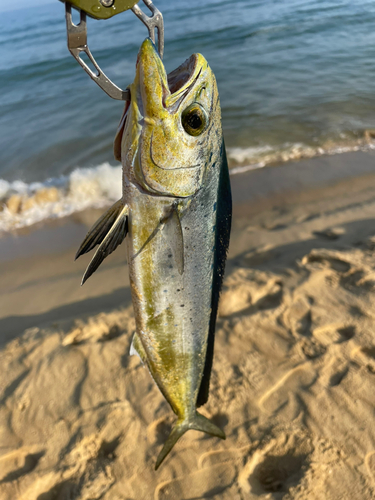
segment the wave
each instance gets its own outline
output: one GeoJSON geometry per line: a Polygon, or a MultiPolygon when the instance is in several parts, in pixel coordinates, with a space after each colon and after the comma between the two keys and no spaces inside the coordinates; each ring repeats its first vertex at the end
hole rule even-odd
{"type": "Polygon", "coordinates": [[[29,184],[19,181],[8,182],[0,179],[0,233],[32,225],[46,219],[65,217],[73,213],[89,208],[96,208],[104,206],[119,199],[122,193],[122,166],[111,166],[108,162],[93,168],[80,168],[73,171],[70,175],[50,179],[44,182],[36,182],[29,184]]]}
{"type": "MultiPolygon", "coordinates": [[[[0,234],[32,225],[47,219],[61,218],[89,208],[98,208],[106,206],[118,200],[122,194],[122,167],[106,163],[90,168],[77,168],[68,176],[62,176],[42,182],[35,182],[28,184],[22,181],[16,181],[10,182],[0,179],[0,234]]],[[[375,149],[375,131],[370,130],[365,132],[362,138],[354,140],[344,140],[340,143],[327,142],[320,146],[314,147],[299,143],[291,144],[287,143],[277,147],[266,145],[257,147],[239,148],[239,147],[227,149],[230,171],[231,175],[241,174],[247,171],[274,165],[278,165],[290,161],[325,155],[330,155],[361,150],[363,151],[375,149]]]]}
{"type": "Polygon", "coordinates": [[[350,152],[375,150],[375,130],[366,130],[361,138],[347,138],[343,135],[342,140],[335,141],[329,140],[319,145],[315,146],[308,145],[301,143],[286,143],[276,146],[267,145],[255,147],[241,148],[236,147],[227,149],[228,159],[230,166],[231,175],[241,174],[247,171],[274,165],[279,165],[286,162],[312,158],[325,155],[335,155],[350,152]]]}

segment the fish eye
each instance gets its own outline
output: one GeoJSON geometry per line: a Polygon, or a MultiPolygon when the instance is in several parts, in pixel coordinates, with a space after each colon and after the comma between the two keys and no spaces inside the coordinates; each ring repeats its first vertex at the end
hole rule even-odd
{"type": "Polygon", "coordinates": [[[198,103],[194,103],[184,110],[181,117],[182,124],[185,130],[189,135],[193,136],[197,136],[203,133],[207,126],[208,122],[208,118],[206,113],[204,109],[198,103]]]}

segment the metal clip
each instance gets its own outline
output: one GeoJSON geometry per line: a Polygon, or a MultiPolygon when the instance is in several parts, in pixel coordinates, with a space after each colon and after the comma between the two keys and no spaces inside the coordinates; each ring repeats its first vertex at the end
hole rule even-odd
{"type": "Polygon", "coordinates": [[[140,8],[137,4],[131,9],[139,19],[145,24],[148,29],[150,38],[155,45],[155,28],[158,32],[158,50],[161,58],[163,58],[164,50],[164,26],[163,17],[161,13],[153,4],[151,0],[143,0],[144,4],[148,7],[152,14],[152,17],[147,16],[140,8]]]}
{"type": "MultiPolygon", "coordinates": [[[[72,20],[71,3],[65,2],[68,46],[69,51],[86,72],[99,86],[108,95],[112,98],[118,100],[130,100],[130,91],[121,89],[114,84],[105,74],[101,69],[92,55],[87,43],[87,32],[86,13],[80,10],[80,21],[78,25],[75,25],[72,20]],[[82,51],[86,54],[96,70],[96,75],[80,56],[82,51]]],[[[155,28],[158,32],[158,47],[161,58],[163,56],[164,48],[164,27],[162,13],[153,5],[151,0],[142,0],[152,13],[151,17],[147,16],[136,4],[132,9],[139,19],[147,26],[151,40],[155,43],[155,28]]]]}

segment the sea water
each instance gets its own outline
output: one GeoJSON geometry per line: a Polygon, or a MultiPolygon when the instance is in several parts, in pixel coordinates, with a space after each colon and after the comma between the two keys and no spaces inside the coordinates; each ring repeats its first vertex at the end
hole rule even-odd
{"type": "MultiPolygon", "coordinates": [[[[372,139],[375,123],[375,3],[368,0],[231,0],[154,0],[164,15],[166,34],[164,63],[170,72],[194,52],[201,52],[214,70],[220,90],[224,131],[232,174],[299,158],[374,147],[372,139]]],[[[111,100],[89,78],[69,54],[66,45],[64,5],[57,0],[44,1],[43,5],[10,10],[15,3],[0,2],[1,15],[0,30],[0,200],[3,204],[0,214],[0,229],[6,230],[31,224],[49,217],[60,217],[84,208],[102,205],[118,199],[121,191],[121,169],[113,158],[112,144],[123,108],[123,102],[111,100]],[[21,203],[41,191],[45,192],[52,186],[57,189],[58,195],[40,196],[38,203],[21,203]],[[15,195],[22,199],[10,211],[5,203],[15,195]]],[[[88,20],[89,46],[102,68],[118,86],[125,88],[134,78],[136,54],[148,31],[130,11],[106,21],[88,20]]]]}

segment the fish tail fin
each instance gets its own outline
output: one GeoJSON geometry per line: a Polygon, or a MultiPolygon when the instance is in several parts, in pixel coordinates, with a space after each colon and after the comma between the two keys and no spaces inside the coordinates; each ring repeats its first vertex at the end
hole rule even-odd
{"type": "Polygon", "coordinates": [[[128,220],[129,208],[121,199],[106,211],[94,225],[89,232],[80,247],[76,255],[76,259],[80,256],[90,251],[97,245],[99,246],[84,275],[82,281],[82,285],[96,270],[107,256],[111,254],[124,240],[128,231],[128,220]]]}
{"type": "Polygon", "coordinates": [[[189,416],[189,418],[185,420],[178,420],[174,426],[157,459],[155,467],[155,470],[157,470],[180,438],[189,430],[197,430],[225,440],[226,438],[225,433],[208,419],[196,411],[195,415],[189,416]]]}

